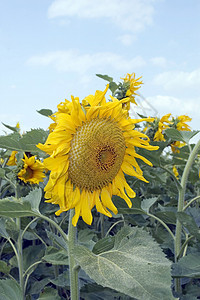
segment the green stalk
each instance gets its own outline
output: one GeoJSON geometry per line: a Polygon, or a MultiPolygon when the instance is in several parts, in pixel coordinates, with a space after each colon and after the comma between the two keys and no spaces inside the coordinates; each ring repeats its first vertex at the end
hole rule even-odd
{"type": "Polygon", "coordinates": [[[170,229],[165,222],[164,222],[159,218],[149,213],[146,213],[146,215],[153,218],[162,224],[169,233],[174,241],[175,237],[173,233],[170,229]]]}
{"type": "Polygon", "coordinates": [[[78,276],[78,269],[76,266],[76,264],[73,253],[76,242],[76,226],[75,228],[72,224],[72,219],[75,213],[75,210],[71,208],[70,213],[68,229],[68,253],[69,261],[70,281],[70,299],[73,300],[77,300],[79,299],[79,295],[78,276]]]}
{"type": "Polygon", "coordinates": [[[64,231],[62,230],[58,224],[51,219],[39,213],[35,214],[36,217],[39,217],[45,220],[55,227],[57,230],[61,235],[67,244],[68,244],[68,238],[64,231]]]}
{"type": "MultiPolygon", "coordinates": [[[[188,176],[192,165],[197,154],[200,148],[200,140],[195,146],[190,154],[190,155],[184,169],[181,181],[181,189],[179,189],[178,206],[177,212],[182,212],[184,209],[184,204],[185,194],[188,176]]],[[[182,229],[182,225],[178,219],[177,218],[176,227],[175,240],[174,244],[175,250],[175,262],[177,262],[179,255],[181,252],[182,243],[181,242],[182,229]]],[[[181,280],[177,278],[175,281],[176,285],[176,291],[179,292],[181,291],[180,281],[181,280]]]]}
{"type": "Polygon", "coordinates": [[[184,207],[183,210],[184,211],[195,201],[199,200],[200,199],[200,195],[197,196],[189,201],[184,207]]]}
{"type": "Polygon", "coordinates": [[[20,218],[16,218],[16,224],[18,231],[17,248],[18,255],[17,258],[18,263],[19,279],[20,286],[22,291],[23,298],[24,300],[24,285],[23,268],[23,252],[22,243],[21,226],[21,220],[20,218]]]}
{"type": "Polygon", "coordinates": [[[102,214],[100,214],[100,218],[101,230],[101,238],[104,238],[105,234],[104,221],[104,215],[102,214]]]}

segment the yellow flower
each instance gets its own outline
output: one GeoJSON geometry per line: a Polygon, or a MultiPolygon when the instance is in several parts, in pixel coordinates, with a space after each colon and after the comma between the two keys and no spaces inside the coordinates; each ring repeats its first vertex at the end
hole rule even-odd
{"type": "Polygon", "coordinates": [[[182,115],[177,117],[178,121],[178,122],[176,126],[177,130],[182,131],[191,131],[190,127],[184,122],[188,122],[192,120],[191,118],[185,115],[182,115]]]}
{"type": "Polygon", "coordinates": [[[171,115],[170,113],[163,116],[163,117],[159,119],[157,117],[158,124],[158,128],[154,136],[154,141],[165,141],[164,135],[163,132],[166,128],[169,128],[169,125],[167,125],[172,123],[169,119],[171,115]],[[166,123],[168,124],[164,124],[164,122],[166,123]]]}
{"type": "Polygon", "coordinates": [[[18,178],[25,182],[26,183],[35,184],[39,184],[39,182],[42,182],[44,177],[45,177],[44,171],[44,167],[42,163],[38,160],[36,160],[35,156],[27,157],[25,153],[24,155],[24,159],[21,160],[25,163],[24,164],[23,167],[19,173],[18,174],[18,178]]]}
{"type": "Polygon", "coordinates": [[[180,150],[177,148],[180,148],[186,145],[186,143],[178,141],[174,141],[174,142],[170,144],[172,152],[175,153],[180,153],[180,150]]]}
{"type": "Polygon", "coordinates": [[[178,179],[179,175],[178,171],[175,165],[173,167],[173,172],[176,178],[178,179]]]}
{"type": "MultiPolygon", "coordinates": [[[[58,111],[53,114],[54,115],[49,116],[54,122],[55,123],[51,123],[48,129],[51,133],[55,128],[57,124],[56,123],[56,115],[60,113],[69,113],[69,115],[72,107],[72,103],[69,100],[65,99],[65,102],[62,102],[57,105],[58,111]]],[[[79,98],[75,98],[76,101],[80,101],[76,99],[78,99],[79,98]]]]}
{"type": "Polygon", "coordinates": [[[95,95],[90,95],[84,99],[84,106],[80,103],[78,98],[72,97],[71,105],[68,105],[69,111],[56,113],[56,128],[49,135],[45,144],[37,144],[38,148],[51,155],[44,160],[44,166],[51,171],[49,180],[45,188],[45,195],[46,201],[54,204],[58,204],[60,208],[55,215],[59,215],[64,211],[75,208],[75,215],[73,218],[72,223],[75,227],[80,216],[87,224],[91,224],[93,219],[91,211],[94,206],[96,206],[97,211],[109,217],[112,217],[111,211],[116,214],[118,211],[111,199],[113,195],[117,195],[124,199],[130,208],[132,205],[130,198],[135,198],[135,193],[126,182],[124,173],[130,175],[147,182],[136,160],[137,157],[152,167],[152,163],[142,156],[136,153],[135,147],[144,148],[150,150],[156,150],[159,148],[149,145],[149,139],[144,133],[134,130],[135,124],[145,119],[136,120],[130,118],[122,107],[122,103],[126,103],[127,99],[118,100],[110,95],[112,101],[106,102],[105,95],[108,89],[108,85],[104,91],[96,91],[95,95]]]}
{"type": "Polygon", "coordinates": [[[158,128],[158,129],[155,134],[154,137],[153,141],[154,140],[155,141],[165,141],[165,140],[164,136],[162,132],[162,128],[158,128]]]}
{"type": "MultiPolygon", "coordinates": [[[[131,102],[135,104],[137,104],[135,100],[135,95],[137,95],[136,91],[140,88],[141,84],[143,84],[143,82],[142,81],[138,81],[142,78],[140,77],[136,79],[135,77],[135,73],[129,74],[128,72],[125,78],[120,78],[124,80],[124,82],[128,84],[128,88],[126,94],[127,97],[129,97],[130,101],[131,102]]],[[[128,102],[127,103],[128,105],[128,102]]],[[[129,105],[130,107],[130,104],[129,105]]]]}
{"type": "Polygon", "coordinates": [[[11,155],[7,163],[8,166],[13,166],[17,164],[17,160],[16,155],[18,152],[16,151],[12,151],[11,155]]]}

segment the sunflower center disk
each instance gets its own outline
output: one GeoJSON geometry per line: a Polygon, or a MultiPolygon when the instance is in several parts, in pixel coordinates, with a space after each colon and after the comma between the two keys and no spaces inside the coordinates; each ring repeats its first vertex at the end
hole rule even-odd
{"type": "Polygon", "coordinates": [[[109,184],[115,177],[119,171],[125,154],[125,141],[121,130],[117,123],[109,119],[97,119],[99,118],[89,121],[78,128],[71,142],[71,149],[69,153],[69,177],[74,185],[79,187],[81,189],[85,189],[89,191],[92,191],[100,189],[109,184]]]}
{"type": "Polygon", "coordinates": [[[33,170],[29,167],[27,167],[25,174],[23,176],[26,180],[29,179],[33,177],[33,170]]]}

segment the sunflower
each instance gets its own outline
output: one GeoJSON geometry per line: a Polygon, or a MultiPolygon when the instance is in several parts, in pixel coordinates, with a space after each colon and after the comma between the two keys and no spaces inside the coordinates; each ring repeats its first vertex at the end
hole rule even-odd
{"type": "Polygon", "coordinates": [[[27,157],[25,153],[24,155],[24,159],[22,159],[23,163],[23,167],[17,175],[19,179],[20,179],[26,183],[35,184],[39,184],[39,182],[42,182],[44,177],[45,177],[43,163],[38,160],[36,160],[35,156],[27,157]]]}
{"type": "Polygon", "coordinates": [[[135,95],[139,95],[136,92],[140,87],[143,82],[138,80],[142,79],[140,78],[142,77],[136,78],[135,77],[135,73],[129,74],[128,72],[126,76],[126,77],[120,79],[123,79],[125,84],[127,85],[126,97],[129,97],[130,100],[131,101],[126,104],[130,106],[130,103],[131,102],[133,103],[137,105],[136,101],[135,100],[135,95]]]}
{"type": "Polygon", "coordinates": [[[12,151],[12,152],[7,163],[8,166],[12,166],[17,165],[17,161],[16,154],[19,152],[15,151],[12,151]]]}
{"type": "Polygon", "coordinates": [[[184,122],[188,122],[192,120],[189,116],[183,115],[179,116],[177,118],[177,124],[176,126],[177,130],[182,131],[191,131],[190,127],[184,122]]]}
{"type": "Polygon", "coordinates": [[[175,141],[170,144],[172,152],[175,153],[180,153],[179,147],[180,148],[181,148],[187,144],[185,142],[175,141]]]}
{"type": "MultiPolygon", "coordinates": [[[[144,121],[144,119],[132,119],[128,116],[127,111],[123,109],[122,104],[128,102],[127,98],[119,100],[111,96],[111,101],[106,102],[105,95],[108,89],[108,85],[104,91],[96,91],[95,95],[90,95],[84,99],[83,104],[81,104],[78,98],[72,97],[72,102],[66,102],[67,106],[63,112],[56,112],[56,125],[53,131],[49,135],[45,144],[38,144],[37,147],[50,155],[44,161],[44,166],[51,171],[48,183],[45,188],[45,195],[46,201],[54,204],[58,204],[60,208],[55,214],[58,215],[75,207],[75,214],[73,218],[72,223],[75,227],[80,216],[86,223],[90,225],[93,219],[91,211],[94,206],[96,206],[97,211],[109,217],[112,217],[111,211],[116,215],[118,211],[111,199],[113,195],[117,195],[124,199],[130,208],[132,205],[130,198],[135,198],[135,193],[126,182],[125,174],[133,176],[145,182],[149,182],[143,177],[143,173],[136,160],[138,158],[144,161],[148,165],[152,166],[152,163],[142,156],[137,153],[135,147],[144,148],[150,150],[156,150],[159,148],[149,145],[149,139],[145,134],[133,129],[136,123],[144,121]]],[[[153,121],[150,118],[145,120],[153,121]]]]}
{"type": "Polygon", "coordinates": [[[158,128],[154,136],[153,140],[156,141],[165,141],[165,138],[163,132],[166,128],[169,128],[169,125],[167,125],[172,123],[169,119],[171,115],[170,113],[163,116],[163,117],[159,119],[157,117],[158,127],[158,128]]]}
{"type": "MultiPolygon", "coordinates": [[[[174,120],[175,128],[180,131],[191,131],[191,130],[188,124],[184,123],[187,122],[188,122],[192,120],[189,116],[184,115],[180,115],[182,116],[179,116],[175,119],[174,120]]],[[[186,143],[185,142],[175,141],[170,144],[173,153],[180,153],[180,150],[177,148],[180,148],[186,145],[186,143]]]]}

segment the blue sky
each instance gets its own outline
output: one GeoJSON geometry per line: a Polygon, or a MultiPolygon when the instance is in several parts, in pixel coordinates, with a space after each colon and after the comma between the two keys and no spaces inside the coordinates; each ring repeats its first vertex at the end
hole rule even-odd
{"type": "MultiPolygon", "coordinates": [[[[144,83],[140,91],[147,103],[138,98],[139,104],[144,105],[147,114],[154,114],[153,110],[149,107],[148,102],[152,105],[160,116],[171,112],[174,116],[186,114],[193,118],[191,125],[193,129],[199,129],[200,109],[200,0],[194,0],[103,0],[99,1],[91,0],[14,0],[12,1],[1,1],[0,10],[0,64],[1,68],[0,89],[1,102],[0,121],[13,126],[19,121],[22,129],[27,130],[40,127],[46,129],[50,123],[49,119],[40,115],[35,111],[44,108],[49,108],[55,111],[57,104],[72,95],[83,98],[97,89],[104,90],[105,82],[94,75],[97,73],[108,74],[118,81],[128,73],[135,72],[137,77],[142,76],[144,83]]],[[[0,124],[1,135],[5,128],[0,124]]]]}

